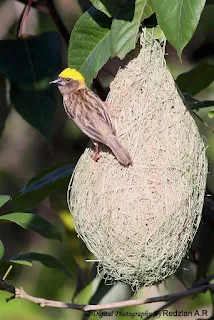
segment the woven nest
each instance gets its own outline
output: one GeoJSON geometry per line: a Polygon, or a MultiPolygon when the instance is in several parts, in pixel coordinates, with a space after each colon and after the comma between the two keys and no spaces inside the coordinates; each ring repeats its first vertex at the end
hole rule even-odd
{"type": "Polygon", "coordinates": [[[194,237],[200,222],[207,174],[207,164],[204,145],[194,120],[184,105],[176,89],[174,82],[165,64],[163,49],[158,41],[148,36],[143,32],[141,38],[141,51],[121,68],[111,86],[111,90],[108,99],[111,114],[115,123],[119,139],[133,157],[133,166],[125,167],[121,166],[107,147],[101,145],[101,158],[98,163],[94,162],[90,156],[91,146],[87,148],[79,160],[69,186],[68,193],[68,204],[74,220],[77,233],[99,262],[98,272],[107,280],[114,281],[121,281],[130,285],[133,289],[158,283],[175,272],[179,265],[194,237]]]}

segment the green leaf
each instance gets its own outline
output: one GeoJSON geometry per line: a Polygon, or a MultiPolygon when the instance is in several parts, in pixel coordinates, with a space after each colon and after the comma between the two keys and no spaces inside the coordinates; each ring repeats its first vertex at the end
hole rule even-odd
{"type": "Polygon", "coordinates": [[[8,262],[12,264],[15,264],[27,266],[32,266],[32,262],[31,261],[19,260],[9,260],[8,262]]]}
{"type": "Polygon", "coordinates": [[[119,2],[116,0],[112,1],[106,0],[90,0],[94,7],[98,10],[102,12],[108,16],[109,17],[111,17],[115,15],[119,6],[119,2]]]}
{"type": "Polygon", "coordinates": [[[0,195],[0,207],[1,207],[7,202],[10,200],[10,196],[6,195],[0,195]]]}
{"type": "Polygon", "coordinates": [[[42,236],[48,239],[62,240],[61,234],[60,233],[57,227],[54,226],[49,222],[42,217],[41,216],[29,213],[9,213],[11,214],[7,214],[0,216],[0,223],[3,222],[13,222],[17,224],[23,228],[29,230],[39,233],[42,236]]]}
{"type": "Polygon", "coordinates": [[[74,293],[73,292],[72,302],[74,302],[76,297],[83,291],[83,294],[85,298],[85,289],[88,291],[86,288],[89,285],[91,285],[92,289],[89,294],[89,297],[91,297],[94,291],[96,286],[93,280],[96,279],[99,283],[99,279],[96,278],[97,276],[97,263],[94,263],[91,269],[89,274],[87,270],[82,270],[79,266],[78,269],[78,274],[76,278],[76,287],[74,293]]]}
{"type": "Polygon", "coordinates": [[[33,261],[39,262],[45,266],[49,268],[53,268],[63,272],[68,276],[72,278],[71,274],[70,273],[64,265],[58,260],[54,257],[50,255],[32,252],[24,254],[24,253],[19,254],[12,258],[11,257],[12,262],[13,260],[17,261],[20,260],[32,262],[33,261]]]}
{"type": "Polygon", "coordinates": [[[4,246],[1,240],[0,241],[0,260],[3,258],[4,254],[4,246]]]}
{"type": "Polygon", "coordinates": [[[0,69],[11,82],[11,102],[22,117],[46,137],[51,136],[53,118],[55,113],[56,104],[55,99],[55,89],[49,85],[49,81],[56,77],[61,68],[61,40],[59,34],[55,32],[51,32],[37,36],[33,36],[26,38],[21,38],[10,40],[2,40],[0,43],[0,69]]]}
{"type": "Polygon", "coordinates": [[[31,125],[39,131],[47,138],[51,137],[52,131],[52,125],[56,107],[55,96],[55,91],[54,87],[47,87],[49,84],[49,79],[46,79],[46,89],[37,90],[33,85],[27,85],[11,83],[11,102],[14,107],[19,114],[31,125]]]}
{"type": "MultiPolygon", "coordinates": [[[[208,112],[208,117],[212,119],[214,116],[214,110],[212,110],[208,112]]],[[[214,101],[213,102],[214,104],[214,101]]]]}
{"type": "Polygon", "coordinates": [[[199,22],[200,17],[205,4],[206,0],[166,0],[162,1],[158,0],[153,0],[153,8],[155,12],[157,17],[158,23],[163,31],[167,39],[173,46],[177,51],[179,57],[181,57],[182,50],[188,43],[192,37],[194,33],[199,22]]]}
{"type": "Polygon", "coordinates": [[[68,185],[71,175],[74,169],[74,165],[70,164],[57,164],[59,165],[52,166],[44,170],[28,182],[27,186],[23,189],[17,193],[13,199],[14,209],[16,211],[25,211],[35,207],[39,203],[43,200],[51,193],[57,189],[62,188],[68,185]]]}
{"type": "Polygon", "coordinates": [[[141,21],[143,21],[145,19],[149,18],[154,12],[152,5],[152,0],[147,0],[142,16],[141,21]]]}
{"type": "Polygon", "coordinates": [[[192,95],[193,96],[210,85],[214,80],[214,65],[203,62],[191,70],[178,76],[177,80],[176,78],[176,83],[179,88],[182,92],[186,92],[192,95]]]}
{"type": "Polygon", "coordinates": [[[157,27],[148,28],[147,26],[146,31],[146,32],[148,39],[152,39],[153,38],[159,40],[160,43],[165,42],[163,41],[167,41],[166,40],[165,36],[163,32],[160,28],[159,26],[155,26],[157,27]]]}
{"type": "Polygon", "coordinates": [[[75,25],[72,32],[69,45],[68,54],[68,67],[75,68],[81,72],[84,76],[86,80],[86,84],[89,86],[94,78],[96,77],[98,72],[102,67],[108,60],[111,53],[110,48],[111,44],[110,33],[111,20],[104,14],[94,8],[91,8],[81,16],[75,25]]]}
{"type": "Polygon", "coordinates": [[[111,55],[112,57],[116,55],[122,60],[125,56],[125,55],[135,48],[139,32],[139,28],[142,21],[150,16],[153,12],[153,11],[147,0],[137,0],[134,2],[128,2],[120,11],[117,16],[113,21],[111,30],[112,30],[111,36],[112,40],[112,44],[111,55]]]}

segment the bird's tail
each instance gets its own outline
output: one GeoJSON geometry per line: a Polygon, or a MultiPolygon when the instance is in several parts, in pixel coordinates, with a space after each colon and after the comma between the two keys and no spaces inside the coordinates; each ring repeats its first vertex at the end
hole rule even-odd
{"type": "Polygon", "coordinates": [[[130,155],[126,149],[121,145],[116,136],[112,135],[107,140],[106,144],[112,151],[119,162],[125,166],[130,166],[128,165],[132,164],[132,160],[130,155]]]}

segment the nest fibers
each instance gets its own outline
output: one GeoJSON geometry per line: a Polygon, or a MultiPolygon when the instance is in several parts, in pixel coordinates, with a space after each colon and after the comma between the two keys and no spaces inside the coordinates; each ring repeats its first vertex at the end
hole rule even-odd
{"type": "Polygon", "coordinates": [[[173,80],[165,65],[163,49],[157,41],[143,33],[141,39],[142,47],[138,55],[134,57],[120,69],[112,84],[108,100],[110,107],[110,112],[115,122],[118,138],[131,154],[133,159],[133,166],[125,167],[121,166],[107,147],[101,146],[101,159],[96,163],[90,156],[91,146],[85,150],[78,163],[68,189],[68,204],[74,219],[77,233],[99,262],[98,272],[107,280],[114,281],[121,281],[130,285],[133,289],[158,283],[176,271],[194,237],[200,222],[204,195],[207,171],[207,164],[204,145],[194,120],[184,105],[177,91],[173,80]]]}

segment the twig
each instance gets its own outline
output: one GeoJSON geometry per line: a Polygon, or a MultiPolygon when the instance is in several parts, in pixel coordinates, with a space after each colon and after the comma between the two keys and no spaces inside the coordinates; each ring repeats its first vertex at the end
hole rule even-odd
{"type": "Polygon", "coordinates": [[[184,298],[190,295],[192,295],[203,292],[204,293],[207,291],[214,291],[214,286],[213,284],[210,284],[206,285],[195,288],[190,289],[176,293],[157,297],[153,297],[145,299],[141,299],[129,300],[118,302],[108,304],[96,305],[87,305],[84,307],[84,311],[99,310],[115,309],[118,308],[131,306],[135,306],[143,304],[148,304],[148,303],[173,301],[175,299],[180,298],[184,298]]]}
{"type": "Polygon", "coordinates": [[[28,0],[28,1],[24,9],[21,19],[20,26],[18,32],[18,37],[22,36],[26,33],[26,29],[29,16],[30,11],[32,4],[32,0],[28,0]]]}
{"type": "Polygon", "coordinates": [[[3,277],[2,280],[5,281],[6,279],[13,267],[13,265],[10,265],[3,277]]]}
{"type": "Polygon", "coordinates": [[[190,110],[194,115],[194,116],[200,120],[205,127],[206,127],[211,131],[212,131],[213,134],[214,132],[214,128],[212,127],[206,122],[196,113],[194,111],[190,110]]]}
{"type": "Polygon", "coordinates": [[[55,7],[53,0],[47,0],[47,6],[48,8],[53,21],[54,21],[60,33],[64,39],[67,44],[69,44],[69,41],[70,37],[69,33],[66,28],[62,20],[55,7]]]}
{"type": "MultiPolygon", "coordinates": [[[[182,299],[184,297],[177,297],[177,298],[173,300],[168,302],[160,307],[150,314],[145,318],[144,319],[144,320],[148,320],[159,314],[162,310],[165,310],[173,304],[178,301],[182,299]]],[[[212,280],[214,279],[214,275],[212,274],[201,280],[190,289],[201,287],[200,286],[207,284],[212,280]]]]}
{"type": "MultiPolygon", "coordinates": [[[[64,39],[67,44],[69,43],[70,36],[64,24],[55,7],[53,0],[47,0],[47,6],[43,5],[39,3],[35,0],[32,0],[31,6],[39,11],[50,15],[52,19],[55,23],[60,33],[64,39]]],[[[17,1],[27,5],[28,1],[24,0],[17,0],[17,1]]]]}
{"type": "Polygon", "coordinates": [[[42,307],[49,307],[64,308],[68,308],[80,310],[84,310],[84,305],[75,304],[71,303],[66,303],[58,301],[49,300],[41,298],[34,297],[27,294],[23,289],[24,288],[18,288],[14,287],[14,286],[2,281],[1,283],[0,281],[0,290],[5,291],[6,291],[13,294],[13,296],[12,296],[6,300],[8,302],[13,299],[17,299],[18,298],[27,300],[40,305],[42,307]]]}
{"type": "MultiPolygon", "coordinates": [[[[49,8],[48,10],[47,6],[44,5],[37,2],[38,1],[33,0],[31,6],[35,9],[45,14],[50,14],[49,12],[49,8]]],[[[25,0],[17,0],[17,1],[26,5],[27,3],[27,1],[25,0]]]]}
{"type": "Polygon", "coordinates": [[[65,303],[60,301],[56,301],[39,298],[31,296],[24,291],[23,288],[17,288],[1,280],[0,285],[0,290],[6,291],[14,294],[6,300],[9,301],[18,298],[24,299],[40,305],[42,307],[48,307],[63,308],[74,309],[83,311],[102,310],[114,309],[123,307],[134,306],[150,303],[168,301],[173,301],[177,299],[181,299],[186,297],[192,295],[203,292],[210,291],[214,291],[214,284],[203,285],[199,287],[188,289],[188,290],[172,294],[162,296],[158,297],[153,297],[145,299],[141,299],[129,300],[118,302],[108,304],[94,305],[85,305],[70,303],[65,303]]]}

